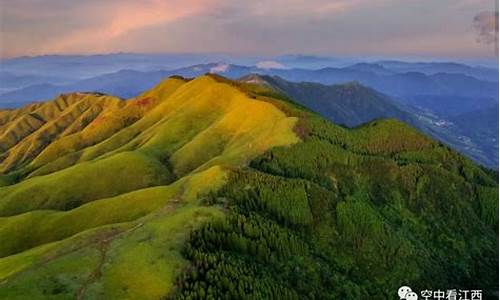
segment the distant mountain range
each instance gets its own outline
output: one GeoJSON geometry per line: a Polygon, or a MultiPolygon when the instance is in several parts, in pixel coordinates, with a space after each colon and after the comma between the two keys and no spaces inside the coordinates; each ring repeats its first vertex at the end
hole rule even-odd
{"type": "MultiPolygon", "coordinates": [[[[120,97],[130,97],[150,88],[165,76],[176,75],[194,77],[207,73],[214,73],[221,74],[229,78],[238,78],[247,74],[255,73],[281,77],[287,80],[299,82],[303,81],[327,84],[343,83],[351,81],[356,81],[389,95],[409,98],[422,95],[445,96],[475,97],[490,98],[498,100],[497,89],[498,78],[494,76],[495,70],[479,67],[473,68],[464,65],[460,68],[456,67],[449,70],[461,70],[465,73],[442,73],[442,64],[437,63],[435,72],[431,72],[428,63],[419,68],[420,64],[402,64],[408,68],[387,68],[380,64],[359,63],[347,67],[337,68],[330,67],[316,70],[302,69],[270,69],[248,66],[219,63],[209,63],[169,70],[142,71],[132,70],[121,70],[117,72],[109,73],[63,85],[56,84],[57,80],[47,80],[45,89],[38,87],[39,94],[33,92],[25,81],[23,87],[0,95],[0,101],[8,102],[41,100],[56,96],[55,91],[61,92],[59,93],[86,90],[105,92],[117,91],[120,97]],[[482,76],[475,77],[470,74],[480,73],[480,71],[484,71],[482,76]],[[488,77],[489,80],[479,79],[479,77],[488,77]],[[414,70],[421,70],[424,72],[418,72],[414,70]]],[[[35,77],[34,82],[39,85],[43,78],[35,77]]],[[[2,77],[9,76],[5,72],[2,77]]],[[[388,65],[394,66],[394,62],[388,65]]],[[[12,89],[12,85],[6,86],[12,89]]]]}
{"type": "Polygon", "coordinates": [[[498,69],[478,66],[470,66],[468,65],[450,62],[437,62],[413,63],[398,61],[379,61],[375,64],[396,73],[415,72],[423,73],[429,75],[439,73],[462,74],[474,77],[481,80],[493,81],[498,81],[498,69]]]}
{"type": "MultiPolygon", "coordinates": [[[[257,64],[253,66],[223,63],[205,63],[166,70],[121,70],[84,79],[73,80],[68,77],[48,75],[17,75],[11,70],[33,67],[34,61],[7,61],[8,71],[1,73],[3,94],[0,94],[0,107],[16,107],[34,101],[53,98],[60,94],[82,91],[111,94],[126,99],[134,97],[158,84],[163,78],[174,75],[195,77],[208,73],[220,74],[228,78],[237,79],[250,74],[262,75],[274,88],[282,90],[289,96],[337,123],[352,127],[377,118],[393,117],[408,123],[439,139],[484,165],[497,168],[498,160],[497,146],[498,134],[493,123],[479,120],[468,126],[466,121],[459,121],[461,116],[498,106],[498,73],[494,69],[454,63],[412,63],[396,61],[381,61],[373,63],[344,61],[327,58],[300,56],[283,56],[274,61],[287,65],[312,65],[321,63],[338,65],[349,63],[345,66],[316,69],[296,68],[276,68],[275,63],[257,64]],[[332,101],[339,98],[343,101],[332,101]]],[[[131,67],[138,66],[142,58],[123,54],[117,56],[115,67],[130,61],[131,67]]],[[[34,59],[42,66],[47,63],[52,71],[51,57],[34,59]]],[[[72,60],[87,59],[97,66],[103,58],[96,57],[86,58],[77,57],[72,60]]],[[[192,60],[193,56],[185,56],[177,64],[192,60]]],[[[166,65],[173,57],[159,56],[166,65]]],[[[64,66],[69,67],[72,58],[64,58],[64,66]]],[[[151,59],[147,68],[153,68],[155,60],[151,59]]],[[[200,61],[208,57],[197,57],[200,61]]]]}

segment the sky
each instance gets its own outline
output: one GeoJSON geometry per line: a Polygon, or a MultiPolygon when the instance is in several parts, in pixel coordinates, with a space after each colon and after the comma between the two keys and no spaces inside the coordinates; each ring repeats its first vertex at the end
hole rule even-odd
{"type": "Polygon", "coordinates": [[[250,55],[306,54],[356,56],[408,56],[487,59],[495,57],[495,44],[498,40],[498,33],[495,29],[498,18],[494,0],[252,0],[37,0],[0,0],[0,58],[7,58],[28,55],[61,54],[87,54],[125,52],[158,53],[220,53],[250,55]]]}

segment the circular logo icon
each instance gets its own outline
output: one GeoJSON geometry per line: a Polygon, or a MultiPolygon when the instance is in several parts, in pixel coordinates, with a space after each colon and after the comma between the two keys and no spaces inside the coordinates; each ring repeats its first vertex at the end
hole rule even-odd
{"type": "Polygon", "coordinates": [[[418,299],[418,295],[414,292],[413,292],[411,288],[407,286],[403,286],[398,289],[398,295],[400,299],[401,300],[416,300],[418,299]]]}

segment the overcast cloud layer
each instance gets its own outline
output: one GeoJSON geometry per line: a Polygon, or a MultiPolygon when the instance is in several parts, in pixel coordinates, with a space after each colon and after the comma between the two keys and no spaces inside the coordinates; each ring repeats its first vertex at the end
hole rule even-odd
{"type": "Polygon", "coordinates": [[[0,57],[48,54],[82,54],[120,52],[217,52],[241,54],[273,54],[301,53],[331,55],[379,55],[490,58],[495,56],[493,43],[485,41],[485,35],[491,42],[491,33],[498,35],[495,31],[481,26],[495,26],[487,16],[495,9],[493,0],[256,0],[252,1],[230,0],[84,0],[77,1],[58,0],[0,0],[0,57]]]}

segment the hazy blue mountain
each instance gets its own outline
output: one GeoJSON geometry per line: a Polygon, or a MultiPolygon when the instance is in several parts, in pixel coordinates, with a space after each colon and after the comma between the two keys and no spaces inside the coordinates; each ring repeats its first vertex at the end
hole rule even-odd
{"type": "Polygon", "coordinates": [[[410,105],[430,110],[442,116],[452,117],[469,112],[481,110],[487,107],[498,105],[498,100],[492,97],[484,97],[476,96],[478,97],[470,96],[471,97],[452,95],[451,96],[445,95],[444,96],[438,95],[414,95],[412,96],[408,96],[404,98],[400,98],[400,101],[410,105]]]}
{"type": "MultiPolygon", "coordinates": [[[[493,68],[479,67],[456,63],[429,62],[423,63],[413,63],[401,61],[386,60],[369,63],[358,58],[346,58],[306,55],[299,54],[295,55],[286,55],[274,57],[270,56],[261,57],[257,56],[238,56],[223,54],[151,54],[129,53],[116,53],[100,55],[50,55],[30,57],[22,57],[0,60],[0,72],[8,72],[18,76],[25,75],[53,76],[71,80],[88,78],[125,69],[140,71],[172,70],[198,64],[206,64],[212,62],[224,62],[230,64],[253,66],[262,61],[275,61],[290,69],[298,68],[307,69],[319,69],[327,67],[341,68],[350,66],[355,69],[360,67],[367,68],[371,65],[378,69],[382,67],[389,71],[396,73],[419,72],[428,75],[439,73],[454,73],[472,76],[483,80],[498,81],[498,75],[497,70],[493,68]]],[[[31,82],[35,84],[41,82],[31,82]]]]}
{"type": "Polygon", "coordinates": [[[471,76],[481,80],[498,81],[498,69],[490,68],[479,66],[468,66],[468,65],[451,62],[412,63],[399,61],[379,61],[374,63],[394,72],[402,73],[411,72],[418,72],[430,75],[439,73],[462,74],[471,76]]]}
{"type": "MultiPolygon", "coordinates": [[[[492,82],[477,79],[471,76],[460,74],[439,73],[430,75],[418,72],[394,73],[380,65],[368,64],[357,64],[341,68],[328,67],[316,70],[300,69],[263,69],[255,67],[222,63],[211,63],[207,64],[199,64],[171,70],[153,71],[122,70],[117,72],[108,73],[91,78],[77,81],[67,85],[61,86],[61,90],[65,92],[81,90],[88,90],[104,92],[116,91],[120,97],[128,97],[139,93],[156,84],[163,75],[180,75],[190,77],[198,76],[205,73],[217,73],[229,78],[238,78],[246,74],[255,73],[278,76],[290,81],[299,81],[315,82],[325,84],[332,84],[356,81],[389,95],[409,99],[418,95],[452,96],[480,98],[490,97],[497,99],[497,84],[492,82]],[[136,79],[137,83],[131,82],[136,79]]],[[[19,94],[15,92],[0,96],[0,100],[14,100],[22,98],[25,91],[20,89],[19,94]]],[[[27,94],[24,100],[37,100],[46,99],[39,96],[34,98],[27,94]]]]}
{"type": "MultiPolygon", "coordinates": [[[[0,69],[3,71],[24,75],[28,74],[32,75],[43,74],[47,76],[63,76],[67,78],[81,79],[93,77],[107,73],[111,73],[126,69],[140,71],[154,71],[164,69],[174,69],[196,64],[218,61],[229,59],[228,55],[221,55],[215,54],[211,55],[199,54],[149,54],[127,53],[114,53],[116,54],[94,55],[51,55],[31,57],[24,57],[2,60],[0,62],[0,69]]],[[[240,63],[255,62],[255,59],[249,58],[247,59],[243,58],[237,61],[240,63]]]]}
{"type": "Polygon", "coordinates": [[[498,158],[499,118],[498,114],[499,108],[498,104],[485,108],[461,114],[456,116],[450,120],[459,127],[464,136],[470,137],[473,143],[479,145],[484,153],[490,157],[496,157],[496,164],[498,164],[498,158]]]}
{"type": "Polygon", "coordinates": [[[63,85],[43,84],[37,84],[12,91],[0,95],[0,105],[6,102],[13,103],[17,102],[22,103],[44,100],[54,98],[57,94],[81,91],[98,92],[110,94],[125,98],[133,97],[146,90],[150,89],[157,84],[164,78],[173,75],[180,75],[186,77],[194,77],[209,73],[218,73],[230,78],[238,78],[246,74],[253,72],[265,72],[255,67],[249,67],[219,63],[210,63],[208,64],[202,64],[171,70],[150,71],[146,72],[133,70],[121,70],[117,72],[109,73],[86,79],[76,81],[70,84],[63,85]]]}
{"type": "Polygon", "coordinates": [[[463,113],[454,117],[452,120],[456,123],[463,126],[465,129],[466,127],[470,130],[491,130],[498,135],[498,122],[499,124],[498,114],[499,107],[498,103],[493,106],[469,112],[463,113]],[[487,127],[486,126],[482,126],[485,122],[492,125],[487,127]],[[479,128],[482,127],[483,129],[479,128]]]}
{"type": "Polygon", "coordinates": [[[144,72],[129,70],[122,70],[118,72],[107,74],[84,80],[82,80],[70,85],[62,87],[64,92],[79,91],[92,91],[105,93],[119,96],[123,98],[128,98],[133,97],[144,91],[152,88],[167,76],[178,75],[185,77],[196,77],[208,73],[220,73],[232,78],[237,78],[247,74],[254,69],[242,66],[214,63],[203,64],[171,70],[167,70],[144,72]]]}
{"type": "Polygon", "coordinates": [[[280,63],[289,68],[317,69],[327,67],[341,67],[349,65],[354,63],[359,60],[348,58],[338,58],[321,56],[307,55],[295,54],[297,55],[285,55],[274,58],[273,60],[280,63]]]}
{"type": "Polygon", "coordinates": [[[396,73],[398,73],[384,67],[383,65],[374,63],[366,63],[362,62],[364,63],[356,63],[345,68],[347,69],[354,70],[364,72],[369,72],[373,73],[377,75],[391,75],[396,73]]]}
{"type": "Polygon", "coordinates": [[[59,86],[43,83],[45,84],[37,84],[26,87],[2,94],[0,97],[0,107],[19,107],[26,104],[30,102],[53,98],[55,94],[56,95],[63,93],[63,89],[59,86]]]}
{"type": "Polygon", "coordinates": [[[66,84],[71,81],[63,77],[48,76],[42,75],[17,75],[13,73],[0,71],[0,94],[4,90],[9,90],[23,88],[31,85],[48,83],[51,84],[66,84]]]}
{"type": "MultiPolygon", "coordinates": [[[[151,54],[129,53],[113,53],[115,54],[91,55],[49,55],[29,57],[28,56],[9,59],[0,60],[0,72],[10,74],[14,76],[37,76],[62,78],[67,82],[82,79],[90,78],[105,74],[117,72],[121,70],[132,70],[144,72],[163,70],[173,70],[201,64],[209,64],[215,62],[223,62],[229,64],[247,66],[254,66],[263,61],[277,61],[289,68],[303,67],[308,68],[317,68],[334,65],[345,65],[353,60],[336,59],[323,57],[297,55],[277,57],[239,56],[224,54],[151,54]]],[[[30,82],[30,85],[41,83],[56,83],[49,81],[42,82],[30,82]]]]}
{"type": "Polygon", "coordinates": [[[288,80],[295,81],[303,81],[316,82],[324,84],[330,84],[341,83],[349,81],[358,81],[363,84],[376,89],[384,93],[394,96],[403,96],[424,94],[443,95],[478,96],[486,96],[495,95],[498,88],[498,83],[480,80],[473,77],[461,74],[453,74],[441,73],[430,75],[417,72],[400,73],[385,75],[381,75],[369,70],[365,69],[360,70],[355,68],[347,67],[345,68],[325,68],[318,70],[305,70],[301,69],[283,70],[271,70],[265,73],[272,75],[276,75],[288,80]]]}
{"type": "Polygon", "coordinates": [[[142,77],[157,79],[159,74],[177,74],[190,77],[210,72],[217,73],[230,78],[237,78],[250,73],[276,75],[291,81],[303,81],[327,84],[343,83],[351,81],[356,81],[389,95],[409,99],[418,95],[450,96],[482,98],[496,94],[498,77],[495,68],[476,67],[455,63],[413,63],[397,61],[360,62],[352,58],[338,58],[304,55],[287,55],[275,57],[240,57],[217,54],[206,55],[196,54],[146,54],[118,53],[114,54],[82,56],[74,55],[67,56],[53,55],[0,60],[0,100],[14,102],[21,98],[25,101],[40,100],[54,97],[47,91],[56,89],[46,89],[38,95],[30,94],[29,86],[44,84],[61,86],[60,90],[66,92],[80,90],[81,85],[87,90],[98,90],[104,92],[117,91],[120,97],[128,97],[148,89],[157,82],[146,84],[142,77]],[[268,69],[255,67],[262,61],[275,62],[286,69],[268,69]],[[121,77],[127,80],[135,78],[139,82],[123,84],[119,82],[121,77]],[[131,71],[143,72],[139,74],[126,74],[131,71]]]}

